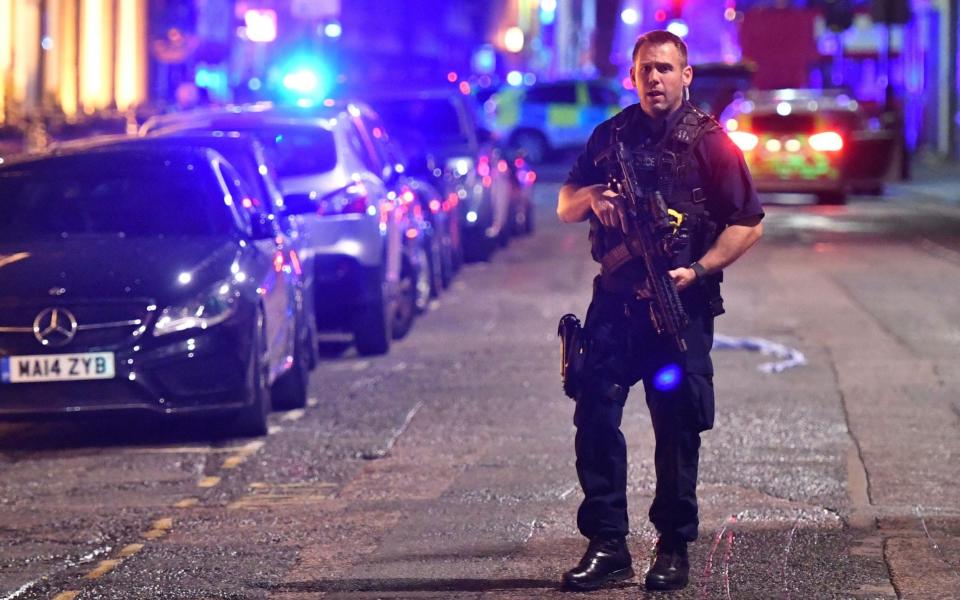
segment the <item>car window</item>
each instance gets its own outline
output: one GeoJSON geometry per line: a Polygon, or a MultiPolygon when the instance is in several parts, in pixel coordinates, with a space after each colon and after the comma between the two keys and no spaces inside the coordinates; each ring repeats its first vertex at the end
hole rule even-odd
{"type": "Polygon", "coordinates": [[[385,127],[379,118],[372,116],[364,117],[364,124],[367,130],[370,134],[371,141],[379,159],[382,165],[392,165],[394,161],[390,149],[390,141],[385,127]]]}
{"type": "Polygon", "coordinates": [[[383,168],[380,158],[377,154],[372,142],[363,127],[359,125],[355,121],[351,121],[350,129],[353,137],[358,141],[356,149],[365,166],[371,173],[380,174],[383,168]]]}
{"type": "Polygon", "coordinates": [[[542,104],[558,103],[561,104],[576,104],[576,91],[574,83],[567,84],[548,84],[534,87],[528,90],[525,97],[526,102],[542,104]]]}
{"type": "Polygon", "coordinates": [[[178,161],[154,155],[131,160],[131,156],[111,155],[106,159],[98,153],[53,161],[30,164],[0,172],[0,239],[29,239],[71,234],[112,233],[128,236],[187,235],[225,235],[234,228],[231,212],[225,205],[216,178],[205,161],[178,161]]]}
{"type": "Polygon", "coordinates": [[[249,197],[259,206],[269,206],[270,193],[267,189],[264,179],[259,172],[259,166],[255,158],[248,152],[239,148],[233,147],[231,148],[218,148],[218,150],[230,164],[239,174],[247,188],[249,197]]]}
{"type": "Polygon", "coordinates": [[[778,114],[753,114],[751,121],[751,125],[757,132],[774,133],[790,133],[813,132],[815,128],[815,115],[808,113],[793,113],[793,114],[782,116],[778,114]]]}
{"type": "Polygon", "coordinates": [[[269,149],[274,160],[278,176],[282,178],[324,173],[334,169],[337,163],[336,147],[332,133],[323,127],[272,126],[261,125],[253,128],[232,126],[218,129],[251,133],[265,146],[269,149]]]}
{"type": "Polygon", "coordinates": [[[397,137],[407,141],[433,143],[461,143],[467,141],[468,137],[464,130],[460,115],[455,106],[445,98],[433,98],[423,99],[410,99],[382,100],[374,103],[374,107],[391,132],[397,137]]]}
{"type": "Polygon", "coordinates": [[[588,91],[591,104],[604,106],[617,105],[619,104],[619,95],[614,91],[608,88],[599,85],[591,84],[588,87],[588,91]]]}
{"type": "Polygon", "coordinates": [[[240,220],[238,224],[243,230],[249,231],[251,224],[251,214],[263,211],[263,205],[261,201],[253,196],[237,171],[229,163],[218,162],[216,166],[233,201],[236,215],[240,220]]]}

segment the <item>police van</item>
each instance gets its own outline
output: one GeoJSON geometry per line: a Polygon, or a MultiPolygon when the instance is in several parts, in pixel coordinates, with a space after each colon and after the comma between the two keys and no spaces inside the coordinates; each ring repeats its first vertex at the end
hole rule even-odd
{"type": "Polygon", "coordinates": [[[616,114],[629,103],[622,100],[623,87],[614,82],[600,79],[588,80],[571,79],[537,83],[528,87],[507,87],[492,96],[484,106],[491,130],[513,150],[523,153],[530,162],[541,163],[553,151],[574,148],[582,148],[597,125],[616,114]]]}

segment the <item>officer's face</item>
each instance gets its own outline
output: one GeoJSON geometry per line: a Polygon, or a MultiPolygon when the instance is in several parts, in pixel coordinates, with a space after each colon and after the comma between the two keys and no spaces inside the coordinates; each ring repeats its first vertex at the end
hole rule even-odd
{"type": "Polygon", "coordinates": [[[642,109],[652,118],[662,118],[681,106],[683,99],[683,88],[689,85],[692,80],[693,72],[691,66],[683,64],[678,48],[671,43],[655,45],[647,43],[640,47],[637,58],[631,69],[631,77],[638,92],[642,109]]]}

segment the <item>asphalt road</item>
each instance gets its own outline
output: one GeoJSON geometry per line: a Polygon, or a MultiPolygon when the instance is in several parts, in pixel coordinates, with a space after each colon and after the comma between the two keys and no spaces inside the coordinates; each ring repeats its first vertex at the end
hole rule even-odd
{"type": "MultiPolygon", "coordinates": [[[[263,439],[211,440],[203,425],[121,420],[0,424],[0,599],[187,598],[560,598],[559,573],[576,563],[585,545],[574,525],[580,494],[573,466],[573,405],[559,390],[556,321],[564,312],[584,313],[595,266],[588,257],[585,225],[560,225],[552,214],[557,183],[538,183],[538,231],[533,238],[517,240],[488,263],[468,265],[454,285],[385,358],[365,359],[332,347],[312,377],[310,408],[273,415],[271,433],[263,439]]],[[[677,598],[960,598],[960,290],[960,207],[915,195],[903,186],[887,198],[854,197],[846,208],[768,204],[767,237],[726,275],[727,312],[716,325],[732,347],[716,350],[717,427],[704,436],[701,469],[701,538],[692,548],[692,582],[677,598]],[[762,365],[798,357],[806,363],[769,374],[762,365]],[[760,354],[757,338],[781,345],[780,356],[760,354]]],[[[656,536],[645,516],[653,491],[652,430],[640,390],[633,392],[623,424],[630,451],[631,546],[637,572],[644,572],[656,536]]],[[[639,578],[594,597],[644,598],[639,578]]]]}

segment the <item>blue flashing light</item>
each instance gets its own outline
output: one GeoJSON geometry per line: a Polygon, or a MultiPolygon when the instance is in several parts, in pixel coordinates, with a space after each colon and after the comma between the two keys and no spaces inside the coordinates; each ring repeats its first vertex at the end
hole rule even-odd
{"type": "Polygon", "coordinates": [[[288,73],[283,77],[283,83],[284,87],[292,91],[304,94],[310,94],[314,92],[319,85],[319,79],[316,73],[308,69],[300,69],[295,71],[288,73]]]}
{"type": "Polygon", "coordinates": [[[308,101],[313,105],[323,101],[331,94],[335,85],[335,75],[326,64],[312,56],[300,55],[292,58],[279,66],[271,77],[272,83],[271,88],[281,95],[286,101],[303,105],[303,101],[308,101]]]}
{"type": "Polygon", "coordinates": [[[657,371],[654,377],[653,385],[655,389],[664,392],[669,392],[674,390],[680,385],[682,378],[682,373],[680,367],[676,364],[668,364],[657,371]]]}
{"type": "Polygon", "coordinates": [[[689,27],[686,22],[680,19],[673,20],[667,25],[666,30],[681,38],[685,38],[689,33],[689,27]]]}
{"type": "Polygon", "coordinates": [[[506,78],[509,85],[516,87],[522,85],[524,77],[522,73],[518,71],[514,70],[509,72],[506,78]]]}
{"type": "Polygon", "coordinates": [[[324,35],[331,38],[339,38],[342,34],[342,27],[340,23],[336,21],[331,22],[326,24],[324,28],[324,35]]]}

